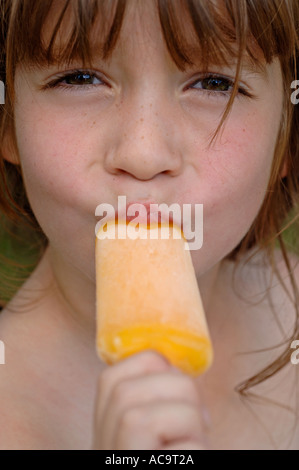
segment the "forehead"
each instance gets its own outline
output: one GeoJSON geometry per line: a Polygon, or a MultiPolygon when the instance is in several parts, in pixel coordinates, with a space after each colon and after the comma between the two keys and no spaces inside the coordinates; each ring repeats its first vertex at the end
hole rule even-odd
{"type": "MultiPolygon", "coordinates": [[[[137,45],[149,46],[152,42],[165,41],[159,15],[158,4],[157,0],[132,0],[96,3],[93,10],[89,1],[80,13],[74,7],[74,3],[69,3],[66,8],[63,1],[54,0],[41,30],[42,42],[45,48],[50,49],[55,57],[64,56],[67,51],[71,54],[71,48],[75,49],[75,37],[82,50],[85,43],[90,52],[92,57],[98,56],[105,58],[113,53],[114,48],[118,47],[133,52],[137,45]]],[[[181,8],[185,20],[182,24],[182,32],[185,42],[189,44],[189,50],[194,49],[194,53],[199,51],[198,43],[190,27],[186,27],[191,18],[187,18],[186,8],[181,8]]]]}
{"type": "Polygon", "coordinates": [[[105,45],[110,42],[111,46],[121,41],[121,47],[130,47],[134,42],[139,43],[153,37],[163,39],[156,0],[150,0],[144,1],[136,0],[126,0],[125,3],[115,1],[109,3],[104,1],[93,9],[89,6],[80,12],[80,17],[78,17],[78,13],[71,3],[68,4],[67,9],[63,8],[62,2],[55,0],[53,3],[42,29],[42,41],[45,46],[53,45],[57,53],[69,48],[74,41],[75,36],[80,39],[82,44],[85,40],[90,47],[93,55],[98,55],[105,54],[105,45]],[[78,34],[81,29],[81,35],[78,34]]]}
{"type": "MultiPolygon", "coordinates": [[[[226,5],[228,0],[73,0],[48,0],[44,2],[37,0],[22,0],[23,8],[16,8],[16,28],[12,32],[14,51],[13,61],[33,64],[46,65],[59,62],[72,62],[78,59],[85,63],[90,63],[95,55],[107,59],[113,52],[116,46],[128,48],[154,38],[164,43],[172,60],[181,69],[199,63],[206,65],[210,63],[227,64],[233,60],[240,60],[246,56],[251,65],[258,66],[266,61],[270,63],[274,56],[275,43],[269,28],[269,38],[263,50],[255,37],[262,37],[257,28],[254,34],[244,26],[249,22],[241,19],[242,7],[252,8],[246,0],[235,1],[235,12],[229,11],[226,5]]],[[[252,4],[257,3],[261,0],[252,0],[252,4]]],[[[289,44],[284,39],[281,44],[289,44]]]]}

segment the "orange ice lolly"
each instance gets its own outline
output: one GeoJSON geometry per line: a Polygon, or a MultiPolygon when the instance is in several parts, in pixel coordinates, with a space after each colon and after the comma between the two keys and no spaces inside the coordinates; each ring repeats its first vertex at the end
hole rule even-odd
{"type": "Polygon", "coordinates": [[[165,356],[173,365],[194,376],[201,374],[211,365],[213,358],[212,347],[201,299],[189,250],[184,248],[187,244],[180,227],[174,226],[169,229],[165,224],[159,224],[159,239],[151,239],[152,230],[157,230],[157,226],[139,225],[138,239],[118,239],[118,229],[126,230],[127,221],[107,222],[104,236],[103,226],[99,231],[96,242],[97,320],[97,351],[101,359],[110,364],[147,349],[155,350],[165,356]],[[161,239],[162,232],[170,232],[168,239],[161,239]],[[116,238],[110,239],[115,232],[116,238]]]}

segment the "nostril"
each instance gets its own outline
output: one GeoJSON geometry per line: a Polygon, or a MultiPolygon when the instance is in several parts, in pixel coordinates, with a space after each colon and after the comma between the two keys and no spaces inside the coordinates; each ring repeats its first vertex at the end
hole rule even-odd
{"type": "MultiPolygon", "coordinates": [[[[151,174],[151,176],[146,175],[140,175],[135,172],[128,171],[120,168],[115,168],[110,172],[116,177],[129,176],[133,177],[142,181],[147,181],[145,180],[151,179],[155,176],[160,175],[171,177],[176,177],[179,173],[179,171],[175,171],[171,169],[163,170],[165,171],[158,172],[155,175],[151,174]]],[[[147,162],[144,162],[143,166],[145,166],[147,162]]]]}
{"type": "Polygon", "coordinates": [[[156,175],[171,176],[175,176],[182,171],[183,160],[179,151],[169,147],[164,143],[158,142],[157,139],[153,139],[145,146],[145,141],[141,141],[140,137],[130,142],[121,141],[116,148],[109,152],[105,161],[105,165],[106,169],[109,173],[120,177],[124,177],[130,175],[135,177],[136,179],[145,181],[153,179],[156,175]]]}
{"type": "Polygon", "coordinates": [[[111,172],[113,175],[118,176],[125,174],[127,174],[127,171],[124,170],[120,168],[114,168],[111,172]]]}

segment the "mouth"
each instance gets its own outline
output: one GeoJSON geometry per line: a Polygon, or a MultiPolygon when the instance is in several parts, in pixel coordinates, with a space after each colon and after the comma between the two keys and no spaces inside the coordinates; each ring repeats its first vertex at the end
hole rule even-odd
{"type": "Polygon", "coordinates": [[[127,196],[118,196],[118,204],[114,205],[105,203],[100,204],[96,209],[95,215],[101,218],[97,225],[98,228],[108,222],[112,222],[116,223],[120,222],[128,224],[132,222],[138,226],[139,224],[144,225],[148,228],[163,224],[165,226],[179,228],[184,234],[185,222],[186,222],[185,213],[186,205],[184,205],[182,209],[179,203],[173,203],[169,205],[166,203],[158,203],[154,201],[146,201],[138,200],[127,203],[127,196]]]}
{"type": "Polygon", "coordinates": [[[120,210],[116,211],[115,217],[116,222],[123,221],[129,223],[135,220],[140,223],[148,225],[153,224],[169,224],[169,226],[178,225],[180,228],[182,225],[182,221],[179,213],[180,209],[176,210],[177,214],[173,214],[172,212],[168,210],[168,206],[165,204],[160,204],[153,202],[145,202],[135,201],[128,204],[120,210]]]}
{"type": "Polygon", "coordinates": [[[95,215],[103,218],[96,224],[96,236],[98,237],[100,229],[106,226],[104,230],[107,230],[107,224],[114,223],[114,225],[120,223],[119,227],[125,224],[130,226],[127,228],[133,229],[133,235],[135,236],[136,229],[138,230],[146,228],[148,230],[152,229],[156,230],[158,225],[163,229],[167,228],[167,230],[172,229],[176,232],[180,231],[181,234],[188,243],[188,249],[193,250],[197,250],[201,248],[203,244],[203,204],[183,204],[182,208],[177,202],[170,205],[164,203],[158,203],[146,201],[134,201],[127,203],[126,196],[118,196],[118,206],[107,204],[102,204],[97,207],[95,215]]]}

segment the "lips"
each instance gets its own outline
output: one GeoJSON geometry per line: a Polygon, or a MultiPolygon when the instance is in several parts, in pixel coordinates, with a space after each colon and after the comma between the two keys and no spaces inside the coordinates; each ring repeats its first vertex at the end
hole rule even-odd
{"type": "MultiPolygon", "coordinates": [[[[159,204],[152,202],[143,202],[138,201],[127,204],[126,208],[126,212],[122,211],[120,212],[116,211],[115,216],[117,221],[123,220],[128,223],[138,218],[139,222],[147,224],[154,223],[168,223],[172,225],[175,222],[172,214],[167,211],[161,210],[158,209],[159,204]]],[[[176,222],[177,225],[181,226],[181,220],[176,222]]]]}

